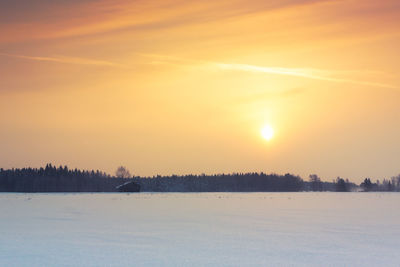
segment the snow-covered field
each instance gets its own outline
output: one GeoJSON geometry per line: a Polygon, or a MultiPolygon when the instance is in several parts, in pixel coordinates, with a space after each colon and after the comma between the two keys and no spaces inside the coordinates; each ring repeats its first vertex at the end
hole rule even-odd
{"type": "Polygon", "coordinates": [[[299,266],[400,266],[400,193],[187,193],[93,194],[6,194],[0,194],[0,266],[299,266]]]}

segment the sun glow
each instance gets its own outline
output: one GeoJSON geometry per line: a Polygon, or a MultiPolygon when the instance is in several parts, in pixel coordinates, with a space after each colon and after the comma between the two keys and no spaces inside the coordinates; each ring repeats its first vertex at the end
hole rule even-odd
{"type": "Polygon", "coordinates": [[[268,141],[272,139],[274,136],[274,132],[273,128],[269,125],[265,125],[261,130],[261,134],[264,139],[268,141]]]}

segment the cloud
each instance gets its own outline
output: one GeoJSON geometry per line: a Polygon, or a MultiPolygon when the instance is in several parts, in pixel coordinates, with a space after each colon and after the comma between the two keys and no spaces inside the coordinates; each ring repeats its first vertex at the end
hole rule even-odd
{"type": "Polygon", "coordinates": [[[41,0],[33,2],[28,0],[14,1],[7,0],[0,3],[0,30],[5,32],[0,38],[0,42],[25,42],[30,40],[51,39],[91,35],[124,30],[153,30],[186,26],[191,24],[217,22],[223,20],[245,16],[251,14],[271,11],[276,9],[310,5],[322,2],[329,2],[334,0],[288,0],[256,1],[250,2],[242,0],[224,0],[211,2],[192,0],[187,1],[175,0],[153,1],[143,1],[139,0],[133,1],[121,0],[117,1],[105,0],[88,0],[80,1],[76,0],[70,1],[63,0],[55,2],[48,0],[41,0]]]}
{"type": "Polygon", "coordinates": [[[362,70],[342,70],[338,71],[334,70],[329,70],[310,68],[289,68],[281,67],[261,66],[245,64],[225,63],[208,61],[187,59],[183,59],[178,57],[172,56],[152,54],[139,54],[139,55],[153,59],[149,64],[167,64],[177,66],[184,66],[196,64],[206,65],[224,71],[235,71],[270,74],[275,75],[281,75],[304,78],[339,83],[345,83],[369,86],[387,88],[398,89],[398,87],[390,84],[380,83],[363,80],[360,80],[344,78],[343,76],[348,75],[359,74],[357,75],[363,74],[367,75],[379,73],[381,75],[386,73],[380,71],[362,70]]]}
{"type": "MultiPolygon", "coordinates": [[[[237,64],[215,63],[218,67],[224,70],[230,70],[250,72],[271,74],[292,76],[325,81],[340,83],[348,83],[362,85],[379,87],[390,88],[399,88],[392,85],[382,83],[378,83],[367,81],[356,80],[344,78],[332,77],[340,73],[345,73],[345,71],[341,71],[339,72],[326,70],[306,68],[291,68],[273,67],[259,66],[243,64],[237,64]]],[[[359,72],[363,71],[349,71],[349,73],[359,72]]]]}
{"type": "Polygon", "coordinates": [[[124,67],[124,65],[108,61],[89,59],[88,58],[74,57],[59,56],[53,57],[33,56],[19,55],[14,54],[0,53],[0,55],[5,56],[30,60],[35,61],[41,61],[52,62],[68,64],[89,65],[98,66],[107,66],[120,67],[124,67]]]}

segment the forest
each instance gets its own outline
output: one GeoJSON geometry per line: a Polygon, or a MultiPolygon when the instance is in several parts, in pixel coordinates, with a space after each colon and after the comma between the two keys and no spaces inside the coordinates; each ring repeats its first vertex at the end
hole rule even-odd
{"type": "Polygon", "coordinates": [[[119,167],[113,176],[98,170],[89,170],[70,169],[66,166],[56,167],[48,163],[45,167],[37,168],[6,169],[0,168],[0,192],[118,192],[121,185],[128,184],[132,182],[140,186],[140,191],[145,192],[285,192],[318,191],[348,192],[355,191],[400,191],[400,175],[392,178],[374,182],[368,177],[359,185],[339,177],[331,182],[322,181],[316,174],[310,175],[307,181],[298,176],[290,174],[281,175],[275,174],[266,174],[262,172],[204,175],[180,175],[145,177],[132,176],[125,167],[119,167]]]}

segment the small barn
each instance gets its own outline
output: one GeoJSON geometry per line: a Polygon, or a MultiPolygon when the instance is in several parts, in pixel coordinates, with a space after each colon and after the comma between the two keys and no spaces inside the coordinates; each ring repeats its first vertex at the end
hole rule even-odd
{"type": "Polygon", "coordinates": [[[120,192],[140,192],[140,185],[132,181],[130,181],[123,184],[116,186],[116,189],[120,192]]]}

